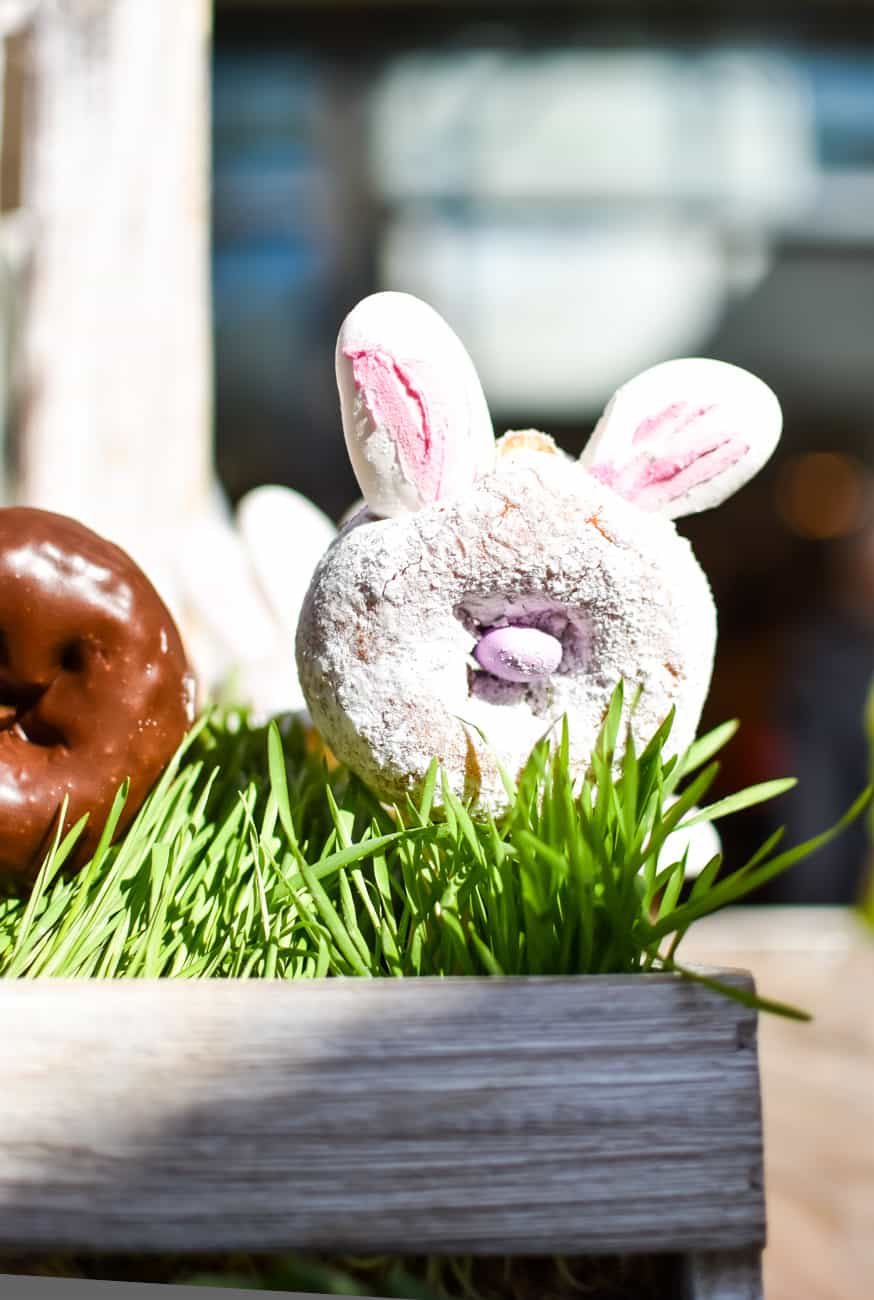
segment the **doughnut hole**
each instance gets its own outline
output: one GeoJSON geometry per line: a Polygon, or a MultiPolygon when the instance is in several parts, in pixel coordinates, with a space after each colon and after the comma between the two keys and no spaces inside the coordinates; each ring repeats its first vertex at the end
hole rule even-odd
{"type": "MultiPolygon", "coordinates": [[[[455,610],[455,616],[471,638],[472,650],[486,633],[502,627],[533,627],[557,639],[563,648],[561,660],[553,676],[581,675],[591,657],[592,636],[588,621],[579,610],[571,610],[540,592],[533,592],[510,598],[500,593],[467,593],[455,610]]],[[[550,713],[554,693],[550,685],[551,677],[529,682],[515,682],[500,679],[483,668],[471,654],[468,663],[468,695],[494,705],[525,705],[536,718],[550,713]]]]}
{"type": "Polygon", "coordinates": [[[67,742],[63,733],[57,728],[42,718],[34,711],[28,711],[18,716],[15,725],[15,730],[21,738],[33,745],[46,748],[65,747],[67,742]]]}
{"type": "Polygon", "coordinates": [[[75,638],[65,643],[60,652],[59,659],[60,667],[64,672],[73,673],[82,672],[86,666],[86,657],[85,646],[81,638],[75,638]]]}
{"type": "MultiPolygon", "coordinates": [[[[8,639],[4,630],[0,630],[0,731],[10,731],[22,741],[42,748],[65,747],[69,741],[62,729],[42,716],[39,705],[55,680],[41,683],[20,681],[11,670],[8,639]]],[[[81,637],[64,642],[56,655],[59,672],[78,674],[86,669],[86,648],[81,637]]]]}
{"type": "Polygon", "coordinates": [[[48,686],[31,683],[20,683],[11,678],[7,670],[0,678],[0,731],[11,731],[22,740],[41,747],[49,747],[65,744],[65,738],[59,730],[38,716],[38,706],[46,692],[48,686]]]}

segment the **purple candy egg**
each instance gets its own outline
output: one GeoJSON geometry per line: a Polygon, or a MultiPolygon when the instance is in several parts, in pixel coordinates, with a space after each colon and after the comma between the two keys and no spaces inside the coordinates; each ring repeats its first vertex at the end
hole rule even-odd
{"type": "Polygon", "coordinates": [[[562,646],[559,640],[538,628],[521,626],[508,626],[493,629],[482,636],[474,651],[474,656],[483,669],[501,680],[519,683],[535,682],[551,675],[558,667],[562,658],[562,646]]]}

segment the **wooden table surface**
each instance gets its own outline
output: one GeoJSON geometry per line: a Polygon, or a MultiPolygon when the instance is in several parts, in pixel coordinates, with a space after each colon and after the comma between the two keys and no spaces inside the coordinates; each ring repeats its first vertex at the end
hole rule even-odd
{"type": "Polygon", "coordinates": [[[753,907],[729,910],[696,925],[679,953],[685,961],[745,967],[753,971],[760,993],[804,1007],[814,1015],[813,1023],[803,1024],[764,1014],[760,1021],[760,1056],[763,1092],[768,1239],[764,1260],[765,1294],[768,1300],[866,1300],[874,1296],[874,937],[844,908],[753,907]]]}

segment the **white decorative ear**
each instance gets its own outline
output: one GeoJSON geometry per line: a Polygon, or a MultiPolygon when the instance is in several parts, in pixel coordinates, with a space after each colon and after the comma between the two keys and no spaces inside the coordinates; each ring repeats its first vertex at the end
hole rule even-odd
{"type": "Polygon", "coordinates": [[[762,468],[776,447],[782,428],[782,413],[776,396],[764,382],[741,368],[715,360],[694,358],[666,362],[643,372],[618,389],[607,406],[579,460],[592,475],[646,511],[657,511],[672,518],[709,509],[726,499],[762,468]]]}
{"type": "Polygon", "coordinates": [[[339,332],[335,359],[344,433],[352,465],[369,508],[379,516],[396,516],[460,495],[495,464],[494,434],[485,398],[471,360],[457,336],[434,310],[412,295],[383,291],[362,300],[348,315],[339,332]]]}
{"type": "Polygon", "coordinates": [[[300,610],[314,570],[320,558],[337,534],[337,529],[330,519],[309,499],[292,489],[277,485],[262,485],[248,492],[237,505],[236,521],[258,589],[285,638],[293,645],[300,610]]]}

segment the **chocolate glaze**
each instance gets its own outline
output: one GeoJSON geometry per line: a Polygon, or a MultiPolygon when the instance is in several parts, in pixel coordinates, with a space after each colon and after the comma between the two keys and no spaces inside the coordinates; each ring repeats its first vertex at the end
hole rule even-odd
{"type": "Polygon", "coordinates": [[[0,869],[26,878],[34,875],[50,839],[63,798],[69,796],[67,828],[87,812],[90,819],[76,860],[81,863],[94,847],[119,785],[128,777],[132,783],[119,830],[126,828],[193,720],[194,685],[177,627],[153,586],[125,552],[72,519],[37,509],[0,508],[0,869]]]}

